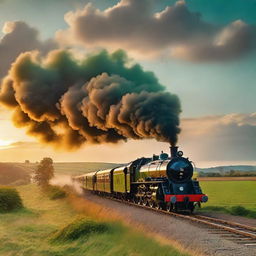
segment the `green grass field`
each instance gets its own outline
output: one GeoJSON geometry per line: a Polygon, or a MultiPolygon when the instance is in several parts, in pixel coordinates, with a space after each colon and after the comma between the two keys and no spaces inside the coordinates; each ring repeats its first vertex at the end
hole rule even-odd
{"type": "Polygon", "coordinates": [[[16,212],[4,214],[0,214],[0,256],[63,256],[67,255],[72,256],[84,255],[91,256],[98,256],[102,255],[111,256],[136,256],[152,256],[156,255],[167,256],[184,256],[189,254],[182,253],[170,246],[162,245],[150,238],[144,236],[135,231],[128,228],[117,222],[107,222],[108,230],[101,233],[90,233],[75,240],[54,242],[50,240],[54,233],[71,223],[78,218],[90,218],[83,213],[75,211],[70,204],[67,199],[55,200],[51,200],[41,193],[35,184],[17,187],[24,202],[25,208],[16,212]]]}
{"type": "MultiPolygon", "coordinates": [[[[202,210],[228,210],[235,206],[241,206],[250,211],[255,212],[255,219],[256,217],[256,181],[201,181],[200,184],[203,191],[205,193],[209,196],[209,201],[202,205],[202,210]]],[[[253,217],[252,215],[248,217],[253,217]]]]}

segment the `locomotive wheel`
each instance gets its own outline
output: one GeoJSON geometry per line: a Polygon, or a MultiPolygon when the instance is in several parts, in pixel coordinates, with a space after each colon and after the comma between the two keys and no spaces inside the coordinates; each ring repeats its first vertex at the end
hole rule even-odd
{"type": "Polygon", "coordinates": [[[157,201],[156,206],[155,208],[159,210],[163,209],[162,208],[162,204],[158,202],[157,201]]]}
{"type": "Polygon", "coordinates": [[[142,202],[143,207],[144,206],[147,206],[148,205],[148,201],[145,197],[142,202]]]}
{"type": "Polygon", "coordinates": [[[150,200],[149,203],[149,207],[154,208],[155,206],[155,202],[152,200],[150,200]]]}
{"type": "Polygon", "coordinates": [[[166,209],[168,212],[172,212],[173,207],[172,204],[167,204],[166,209]]]}
{"type": "Polygon", "coordinates": [[[138,204],[138,199],[139,198],[135,197],[132,199],[133,203],[138,204]]]}

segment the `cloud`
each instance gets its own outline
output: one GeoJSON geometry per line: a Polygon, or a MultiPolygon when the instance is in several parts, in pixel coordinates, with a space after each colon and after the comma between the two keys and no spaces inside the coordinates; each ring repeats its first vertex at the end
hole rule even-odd
{"type": "Polygon", "coordinates": [[[50,39],[42,42],[39,38],[39,34],[37,30],[29,26],[25,22],[17,21],[15,22],[6,22],[3,29],[4,36],[0,40],[0,79],[7,74],[8,70],[10,69],[11,63],[15,61],[15,60],[21,53],[32,50],[39,50],[43,55],[53,49],[57,47],[57,45],[54,41],[50,39]]]}
{"type": "Polygon", "coordinates": [[[28,142],[24,141],[10,142],[6,141],[6,145],[5,146],[2,142],[0,143],[4,145],[0,145],[0,150],[14,149],[18,149],[21,150],[26,148],[27,149],[34,149],[41,148],[40,144],[35,142],[28,142]]]}
{"type": "Polygon", "coordinates": [[[63,43],[72,44],[80,43],[87,47],[107,47],[111,50],[121,48],[128,50],[128,51],[144,57],[166,56],[180,58],[193,61],[206,61],[229,60],[241,57],[246,54],[255,49],[256,44],[256,31],[255,26],[248,25],[239,20],[225,26],[219,26],[205,22],[201,17],[200,13],[190,11],[184,1],[178,1],[172,6],[168,6],[162,11],[158,12],[154,12],[154,0],[122,0],[114,6],[102,11],[96,8],[91,4],[87,4],[84,9],[70,12],[65,15],[65,19],[69,26],[67,30],[59,31],[56,35],[58,40],[63,43]]]}
{"type": "Polygon", "coordinates": [[[241,57],[246,54],[256,49],[256,27],[245,24],[242,20],[238,20],[234,22],[223,28],[216,34],[214,38],[209,38],[206,40],[202,40],[194,44],[184,44],[173,48],[173,56],[189,60],[204,61],[211,60],[211,61],[235,59],[241,57]]]}
{"type": "Polygon", "coordinates": [[[36,52],[29,52],[21,54],[13,64],[8,76],[4,78],[0,93],[0,102],[5,106],[14,110],[13,121],[17,127],[25,127],[28,134],[36,137],[40,141],[60,148],[73,149],[78,147],[85,143],[104,143],[108,142],[115,143],[129,139],[140,139],[151,138],[175,144],[179,130],[179,116],[181,109],[178,97],[166,91],[152,72],[144,71],[139,64],[131,64],[124,51],[118,51],[111,54],[105,51],[93,54],[78,61],[67,51],[56,50],[51,52],[44,58],[36,52]]]}
{"type": "Polygon", "coordinates": [[[26,148],[41,148],[40,144],[36,142],[20,141],[16,141],[18,142],[14,142],[9,145],[15,148],[21,148],[19,149],[26,148]]]}
{"type": "Polygon", "coordinates": [[[246,160],[250,161],[255,160],[256,152],[256,113],[246,114],[239,114],[231,114],[220,116],[214,116],[195,118],[187,119],[183,119],[181,123],[182,131],[180,138],[180,143],[186,145],[186,151],[191,152],[197,152],[196,158],[204,161],[217,160],[223,161],[221,160],[239,161],[246,160]]]}

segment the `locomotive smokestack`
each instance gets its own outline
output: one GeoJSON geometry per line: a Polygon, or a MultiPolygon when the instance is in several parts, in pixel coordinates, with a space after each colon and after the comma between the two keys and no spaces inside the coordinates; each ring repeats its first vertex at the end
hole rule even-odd
{"type": "Polygon", "coordinates": [[[177,157],[178,147],[176,146],[171,146],[170,149],[171,158],[177,157]]]}

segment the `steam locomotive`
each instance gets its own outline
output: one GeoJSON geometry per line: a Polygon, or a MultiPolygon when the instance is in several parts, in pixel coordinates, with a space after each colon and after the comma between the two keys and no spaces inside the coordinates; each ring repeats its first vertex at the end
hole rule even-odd
{"type": "Polygon", "coordinates": [[[74,177],[74,181],[78,182],[83,189],[91,191],[97,194],[106,195],[120,199],[132,201],[137,204],[146,205],[154,208],[177,212],[193,212],[196,204],[200,205],[200,203],[209,201],[207,195],[203,194],[197,180],[192,178],[194,169],[192,163],[188,158],[183,158],[183,151],[178,151],[178,147],[170,147],[170,156],[163,152],[159,155],[155,155],[151,158],[147,158],[143,157],[135,160],[126,165],[110,169],[97,171],[74,177]]]}

